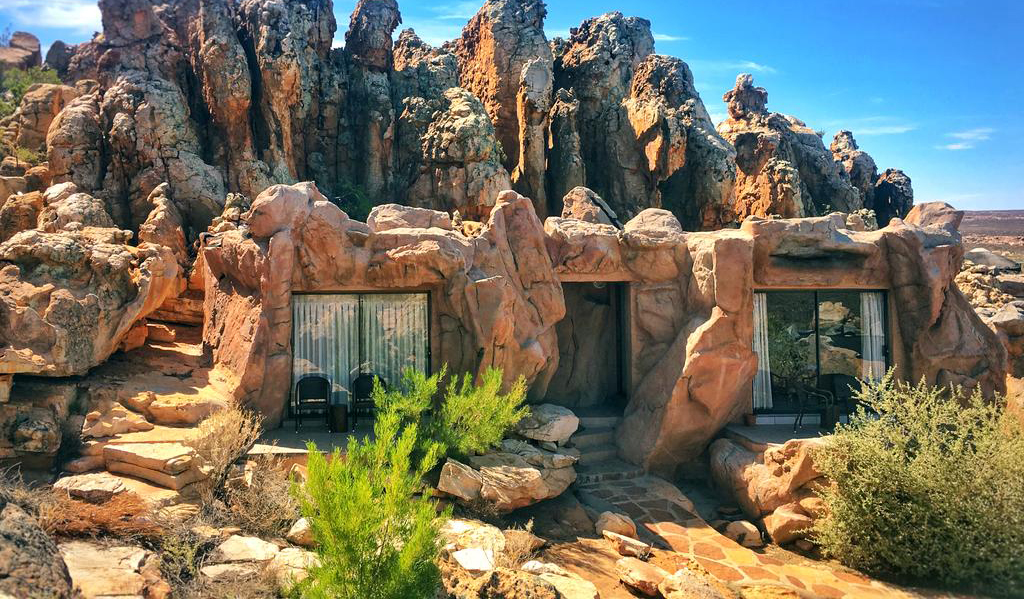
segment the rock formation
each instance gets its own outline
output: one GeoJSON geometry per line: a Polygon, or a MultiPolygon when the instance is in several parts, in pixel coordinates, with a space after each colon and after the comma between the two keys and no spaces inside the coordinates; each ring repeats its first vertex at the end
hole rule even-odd
{"type": "Polygon", "coordinates": [[[749,215],[765,216],[775,214],[788,218],[819,215],[832,211],[852,212],[864,206],[860,192],[851,183],[848,175],[833,162],[833,157],[816,132],[794,117],[767,111],[767,91],[753,85],[753,76],[741,73],[734,87],[722,97],[728,106],[729,118],[718,125],[718,132],[735,147],[737,173],[735,214],[741,219],[749,215]]]}
{"type": "Polygon", "coordinates": [[[42,65],[41,48],[39,38],[27,32],[18,31],[11,34],[7,47],[0,47],[0,70],[7,68],[14,68],[24,70],[42,65]]]}
{"type": "Polygon", "coordinates": [[[907,215],[913,204],[913,193],[910,179],[902,171],[895,169],[888,169],[882,175],[878,175],[876,163],[867,153],[861,150],[850,131],[843,130],[837,133],[830,147],[834,158],[849,178],[852,185],[859,191],[863,208],[875,211],[877,223],[884,226],[893,218],[901,218],[907,215]]]}
{"type": "Polygon", "coordinates": [[[435,305],[441,316],[440,342],[446,362],[454,372],[482,372],[488,365],[501,364],[510,381],[521,375],[532,385],[532,395],[541,397],[557,365],[557,346],[553,326],[564,314],[563,298],[546,250],[543,229],[528,199],[509,191],[501,194],[482,230],[473,239],[453,230],[435,227],[427,229],[402,228],[377,230],[351,219],[310,184],[271,187],[257,198],[240,228],[215,234],[203,245],[202,256],[206,268],[207,318],[204,336],[216,363],[238,381],[236,397],[266,414],[272,422],[280,417],[291,371],[291,292],[327,290],[339,285],[390,288],[435,288],[435,305]]]}

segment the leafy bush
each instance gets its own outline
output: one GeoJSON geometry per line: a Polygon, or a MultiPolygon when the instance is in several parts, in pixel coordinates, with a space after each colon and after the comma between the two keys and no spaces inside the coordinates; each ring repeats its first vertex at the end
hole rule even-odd
{"type": "Polygon", "coordinates": [[[33,67],[27,70],[23,70],[10,68],[0,71],[0,119],[8,116],[14,112],[20,104],[25,94],[32,85],[39,83],[57,84],[61,81],[53,70],[45,70],[39,67],[33,67]]]}
{"type": "Polygon", "coordinates": [[[507,393],[502,394],[503,376],[501,369],[488,368],[480,378],[480,385],[475,385],[469,374],[453,378],[448,387],[442,404],[433,421],[432,432],[447,448],[450,453],[460,456],[465,456],[483,452],[498,444],[510,428],[526,416],[530,410],[523,403],[526,393],[525,380],[520,377],[507,393]]]}
{"type": "MultiPolygon", "coordinates": [[[[417,460],[413,455],[421,444],[418,424],[406,421],[403,414],[392,404],[380,402],[374,428],[375,440],[350,438],[346,456],[336,450],[328,460],[320,454],[313,443],[309,444],[308,477],[304,493],[300,494],[303,514],[308,518],[317,543],[320,561],[299,586],[302,597],[341,599],[398,599],[433,596],[439,582],[439,571],[435,563],[439,548],[437,512],[428,494],[424,494],[421,480],[440,458],[442,448],[436,443],[426,444],[427,452],[417,460]]],[[[387,399],[385,394],[375,392],[377,401],[387,399]]]]}
{"type": "Polygon", "coordinates": [[[449,385],[439,406],[433,406],[444,370],[430,377],[408,369],[399,385],[387,391],[377,384],[372,395],[377,408],[373,439],[350,439],[346,456],[336,450],[329,459],[322,456],[312,442],[309,446],[308,479],[304,490],[296,490],[317,543],[320,563],[298,587],[301,596],[348,599],[396,599],[433,596],[439,585],[440,572],[436,564],[439,547],[439,526],[449,515],[447,509],[438,520],[436,508],[422,481],[448,451],[471,452],[492,447],[523,414],[521,406],[526,384],[520,379],[508,394],[501,394],[502,371],[490,370],[481,377],[481,385],[474,388],[471,377],[456,377],[449,385]]]}
{"type": "Polygon", "coordinates": [[[225,493],[224,487],[234,464],[245,455],[260,437],[262,430],[262,417],[235,404],[231,405],[214,413],[201,422],[194,433],[185,442],[203,458],[204,466],[209,478],[203,483],[202,493],[207,501],[213,497],[222,498],[225,493]]]}
{"type": "Polygon", "coordinates": [[[860,408],[848,425],[840,426],[828,445],[815,456],[816,465],[832,483],[819,491],[827,507],[826,514],[815,523],[814,534],[825,553],[855,568],[910,580],[956,587],[974,587],[993,592],[1018,595],[1024,591],[1024,483],[1024,425],[999,404],[986,402],[977,391],[969,396],[958,390],[931,387],[922,382],[915,386],[896,382],[891,372],[878,383],[866,386],[856,397],[869,409],[860,408]]]}

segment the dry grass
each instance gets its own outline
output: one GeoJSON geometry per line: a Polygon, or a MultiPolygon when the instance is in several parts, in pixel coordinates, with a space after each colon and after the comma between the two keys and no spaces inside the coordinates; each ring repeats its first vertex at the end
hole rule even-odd
{"type": "Polygon", "coordinates": [[[203,484],[201,491],[204,502],[210,501],[215,497],[222,497],[232,466],[245,455],[260,437],[262,430],[262,416],[234,404],[213,414],[201,422],[194,434],[185,442],[190,446],[203,458],[205,468],[210,476],[203,484]]]}
{"type": "Polygon", "coordinates": [[[0,469],[0,499],[7,503],[13,503],[31,515],[39,517],[45,513],[56,499],[48,487],[31,484],[25,481],[17,467],[11,467],[6,469],[0,469]]]}
{"type": "Polygon", "coordinates": [[[525,563],[533,559],[538,551],[534,548],[533,521],[529,520],[523,527],[516,527],[508,529],[509,532],[524,534],[505,534],[504,551],[495,551],[495,566],[517,570],[525,563]]]}
{"type": "Polygon", "coordinates": [[[97,537],[110,536],[122,541],[153,541],[165,534],[164,528],[152,519],[150,507],[135,493],[126,492],[115,496],[105,503],[93,504],[73,499],[59,493],[51,493],[52,498],[39,513],[38,518],[42,527],[51,534],[69,537],[97,537]]]}
{"type": "Polygon", "coordinates": [[[292,482],[289,478],[289,468],[281,459],[271,456],[263,456],[250,463],[247,476],[228,485],[225,491],[225,497],[232,522],[248,533],[267,537],[284,536],[290,527],[299,517],[299,505],[291,491],[292,482]]]}

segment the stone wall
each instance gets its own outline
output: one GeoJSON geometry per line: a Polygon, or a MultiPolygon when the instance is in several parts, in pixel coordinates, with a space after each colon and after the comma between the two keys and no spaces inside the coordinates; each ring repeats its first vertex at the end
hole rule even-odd
{"type": "MultiPolygon", "coordinates": [[[[669,211],[647,208],[620,229],[610,224],[569,218],[568,206],[565,217],[550,217],[542,227],[528,199],[513,192],[502,192],[488,221],[477,230],[452,224],[445,213],[393,205],[377,207],[366,225],[350,219],[309,184],[270,187],[238,223],[206,237],[201,253],[206,267],[206,344],[218,369],[237,382],[236,396],[276,420],[281,416],[290,380],[291,293],[390,289],[431,290],[436,327],[435,354],[454,372],[477,372],[489,366],[502,366],[509,381],[524,375],[533,401],[544,399],[567,347],[557,337],[567,304],[561,281],[628,282],[629,403],[616,437],[621,458],[665,474],[700,454],[718,430],[750,409],[751,382],[757,366],[752,348],[752,290],[779,286],[889,289],[900,373],[908,378],[981,387],[988,394],[1005,391],[1006,353],[992,332],[978,318],[952,282],[963,254],[954,231],[896,221],[881,231],[859,231],[841,215],[795,220],[749,218],[740,229],[686,234],[669,211]]],[[[559,378],[551,392],[565,391],[566,379],[559,378]]]]}

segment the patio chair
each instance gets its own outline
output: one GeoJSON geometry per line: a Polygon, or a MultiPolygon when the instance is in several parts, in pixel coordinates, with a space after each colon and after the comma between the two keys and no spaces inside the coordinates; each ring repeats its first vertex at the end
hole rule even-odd
{"type": "Polygon", "coordinates": [[[354,429],[358,422],[360,414],[366,414],[372,418],[375,409],[375,405],[372,396],[375,379],[379,381],[383,389],[387,390],[387,385],[383,378],[376,374],[372,373],[361,373],[352,381],[351,386],[352,399],[351,406],[352,427],[354,429]]]}
{"type": "Polygon", "coordinates": [[[835,402],[834,395],[830,392],[816,387],[800,381],[795,381],[795,394],[797,401],[798,413],[794,422],[794,433],[802,424],[802,420],[808,406],[813,408],[834,406],[835,402]]]}
{"type": "Polygon", "coordinates": [[[329,426],[329,409],[332,387],[329,379],[324,374],[308,374],[301,377],[297,383],[293,403],[293,414],[295,418],[295,431],[298,432],[301,426],[303,414],[324,414],[325,423],[329,426]]]}

